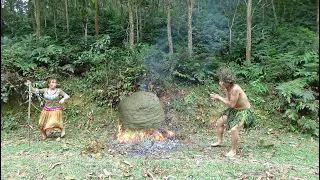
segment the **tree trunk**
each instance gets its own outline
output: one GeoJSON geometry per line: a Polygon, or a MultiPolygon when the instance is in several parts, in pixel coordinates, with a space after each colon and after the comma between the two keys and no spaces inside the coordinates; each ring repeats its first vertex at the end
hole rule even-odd
{"type": "Polygon", "coordinates": [[[316,40],[316,45],[319,46],[318,42],[319,44],[319,0],[316,0],[317,8],[317,18],[316,19],[317,25],[316,40]]]}
{"type": "Polygon", "coordinates": [[[167,10],[167,26],[168,40],[169,50],[170,54],[173,54],[173,44],[172,40],[171,27],[171,23],[170,8],[170,0],[166,0],[167,10]]]}
{"type": "Polygon", "coordinates": [[[5,26],[4,22],[4,18],[3,15],[4,9],[2,5],[3,5],[2,0],[1,2],[1,37],[3,34],[3,30],[5,26]]]}
{"type": "Polygon", "coordinates": [[[57,26],[56,13],[56,7],[54,4],[54,10],[53,14],[54,18],[54,29],[56,41],[58,40],[57,35],[57,26]]]}
{"type": "Polygon", "coordinates": [[[99,35],[99,28],[98,15],[99,3],[98,5],[99,1],[100,0],[95,0],[95,14],[94,12],[95,16],[95,34],[96,36],[99,35]]]}
{"type": "Polygon", "coordinates": [[[230,56],[228,57],[231,57],[232,49],[232,29],[230,26],[229,31],[229,54],[230,56]]]}
{"type": "Polygon", "coordinates": [[[163,5],[162,8],[163,6],[162,13],[166,12],[166,5],[165,7],[166,0],[163,0],[162,3],[163,5]]]}
{"type": "Polygon", "coordinates": [[[41,30],[40,13],[40,0],[34,0],[35,9],[36,9],[35,13],[36,21],[36,34],[37,38],[39,38],[41,34],[40,35],[41,30]]]}
{"type": "Polygon", "coordinates": [[[123,27],[125,22],[124,7],[123,0],[120,0],[120,12],[121,26],[123,27]]]}
{"type": "Polygon", "coordinates": [[[142,18],[143,8],[140,8],[139,15],[139,40],[142,41],[143,41],[142,32],[143,27],[142,29],[143,26],[142,25],[143,21],[142,23],[142,18]]]}
{"type": "Polygon", "coordinates": [[[286,16],[286,8],[285,4],[286,6],[285,1],[281,1],[283,2],[283,11],[282,18],[283,20],[286,16]]]}
{"type": "Polygon", "coordinates": [[[129,17],[130,30],[129,37],[129,43],[130,49],[133,49],[134,45],[134,24],[133,11],[133,7],[132,0],[128,0],[129,17]]]}
{"type": "Polygon", "coordinates": [[[265,18],[265,3],[263,3],[262,6],[262,23],[264,26],[265,18]]]}
{"type": "Polygon", "coordinates": [[[156,13],[157,11],[157,16],[159,16],[160,10],[159,11],[160,7],[159,9],[160,5],[160,0],[157,0],[157,8],[156,13]]]}
{"type": "Polygon", "coordinates": [[[187,0],[188,2],[188,50],[190,57],[192,54],[192,14],[193,4],[193,0],[187,0]]]}
{"type": "Polygon", "coordinates": [[[85,41],[85,45],[87,45],[87,41],[88,27],[88,18],[86,18],[85,26],[84,31],[85,41]]]}
{"type": "Polygon", "coordinates": [[[136,17],[135,15],[136,19],[136,41],[138,44],[139,40],[139,22],[138,9],[138,5],[135,9],[135,11],[136,17]]]}
{"type": "Polygon", "coordinates": [[[67,35],[69,35],[69,24],[68,11],[68,0],[65,0],[65,11],[66,15],[65,13],[66,19],[67,31],[67,35]]]}
{"type": "Polygon", "coordinates": [[[36,28],[35,13],[35,7],[34,2],[35,4],[34,0],[33,1],[29,0],[28,3],[28,8],[29,12],[28,10],[28,15],[32,23],[32,25],[34,32],[36,32],[36,28]]]}
{"type": "Polygon", "coordinates": [[[47,28],[47,24],[46,15],[45,11],[43,12],[44,18],[44,22],[45,28],[47,28]]]}
{"type": "MultiPolygon", "coordinates": [[[[239,7],[240,0],[238,0],[237,5],[236,5],[232,20],[230,23],[230,17],[228,21],[229,33],[229,53],[231,56],[232,48],[232,30],[234,23],[237,11],[238,5],[239,7]]],[[[231,57],[230,55],[229,57],[231,57]]]]}
{"type": "Polygon", "coordinates": [[[252,17],[252,0],[248,0],[247,3],[247,37],[246,42],[247,40],[246,45],[246,61],[250,61],[251,55],[251,29],[252,21],[251,23],[252,17]]]}
{"type": "Polygon", "coordinates": [[[276,13],[275,4],[274,6],[274,2],[275,1],[271,0],[273,11],[274,18],[275,20],[275,24],[278,25],[278,21],[276,13]]]}

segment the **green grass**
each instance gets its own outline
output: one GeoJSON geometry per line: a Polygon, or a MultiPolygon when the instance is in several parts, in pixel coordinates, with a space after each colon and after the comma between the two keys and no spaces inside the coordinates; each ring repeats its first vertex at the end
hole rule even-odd
{"type": "Polygon", "coordinates": [[[269,172],[277,179],[283,177],[286,179],[298,178],[305,179],[318,179],[319,165],[318,139],[312,139],[311,137],[285,133],[277,134],[278,132],[258,130],[247,133],[242,132],[240,141],[238,146],[239,154],[234,158],[227,158],[220,155],[230,149],[230,134],[226,132],[224,146],[216,148],[212,148],[208,145],[216,140],[216,135],[215,130],[206,129],[195,134],[189,134],[189,137],[182,141],[184,145],[180,149],[166,153],[161,153],[154,154],[144,157],[135,157],[119,153],[109,148],[107,142],[112,136],[114,132],[101,129],[92,129],[89,131],[80,131],[77,127],[67,132],[67,136],[61,140],[51,139],[41,140],[41,136],[37,130],[32,133],[31,138],[30,147],[28,144],[27,133],[22,130],[18,132],[2,133],[1,154],[1,179],[35,179],[39,178],[48,179],[62,179],[66,178],[85,179],[89,178],[96,179],[107,170],[110,174],[112,179],[145,179],[145,170],[156,179],[161,179],[165,177],[170,177],[170,179],[239,179],[244,176],[250,179],[257,179],[259,176],[266,177],[265,171],[269,172]],[[105,149],[99,149],[99,153],[81,153],[82,148],[94,141],[98,142],[105,149]]]}

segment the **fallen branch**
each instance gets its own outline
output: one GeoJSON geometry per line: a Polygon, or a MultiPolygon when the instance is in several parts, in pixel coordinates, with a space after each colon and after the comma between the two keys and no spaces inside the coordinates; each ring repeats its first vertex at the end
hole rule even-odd
{"type": "Polygon", "coordinates": [[[146,178],[150,177],[148,178],[154,179],[153,175],[148,171],[148,168],[145,168],[143,169],[144,173],[144,177],[146,178]]]}
{"type": "Polygon", "coordinates": [[[29,147],[30,145],[30,115],[31,101],[31,84],[29,84],[28,87],[28,133],[29,147]]]}
{"type": "Polygon", "coordinates": [[[63,162],[59,162],[54,164],[53,164],[50,169],[53,169],[57,166],[63,164],[63,162]]]}

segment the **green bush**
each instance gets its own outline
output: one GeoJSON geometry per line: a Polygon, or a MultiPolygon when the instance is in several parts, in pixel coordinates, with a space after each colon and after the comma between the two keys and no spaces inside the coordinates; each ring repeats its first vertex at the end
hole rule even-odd
{"type": "Polygon", "coordinates": [[[83,53],[79,58],[78,63],[86,63],[88,67],[88,71],[84,75],[88,88],[92,89],[91,97],[100,105],[105,105],[117,107],[117,106],[121,99],[133,92],[137,90],[138,83],[145,73],[145,61],[144,56],[148,50],[148,46],[142,45],[138,46],[134,52],[130,51],[131,50],[125,48],[107,47],[108,40],[100,40],[93,44],[90,50],[83,53]]]}
{"type": "Polygon", "coordinates": [[[1,129],[5,131],[14,130],[18,129],[19,127],[19,118],[23,118],[23,116],[19,113],[14,114],[13,110],[8,110],[3,118],[1,126],[1,129]]]}
{"type": "Polygon", "coordinates": [[[295,66],[294,76],[288,81],[279,84],[276,88],[283,98],[283,103],[281,107],[282,111],[284,111],[283,117],[290,122],[290,129],[294,131],[299,130],[318,136],[319,126],[319,119],[318,115],[319,101],[318,87],[319,81],[319,69],[318,54],[314,52],[308,52],[303,55],[298,57],[296,61],[293,62],[295,66]]]}
{"type": "Polygon", "coordinates": [[[38,39],[33,35],[14,38],[1,37],[1,68],[2,98],[2,102],[6,102],[10,96],[11,92],[14,90],[21,94],[25,91],[25,87],[22,83],[28,79],[33,81],[43,81],[50,77],[67,77],[74,74],[75,66],[72,58],[74,55],[75,51],[79,51],[79,49],[66,46],[58,45],[49,36],[44,36],[38,39]]]}

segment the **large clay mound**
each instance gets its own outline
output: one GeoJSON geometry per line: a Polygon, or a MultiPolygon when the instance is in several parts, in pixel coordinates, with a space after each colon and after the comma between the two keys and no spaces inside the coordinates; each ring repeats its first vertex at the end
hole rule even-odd
{"type": "Polygon", "coordinates": [[[124,99],[120,102],[119,107],[120,122],[124,129],[141,129],[156,128],[160,126],[164,122],[165,118],[164,111],[161,103],[156,95],[150,92],[140,91],[134,93],[130,96],[124,99]]]}

